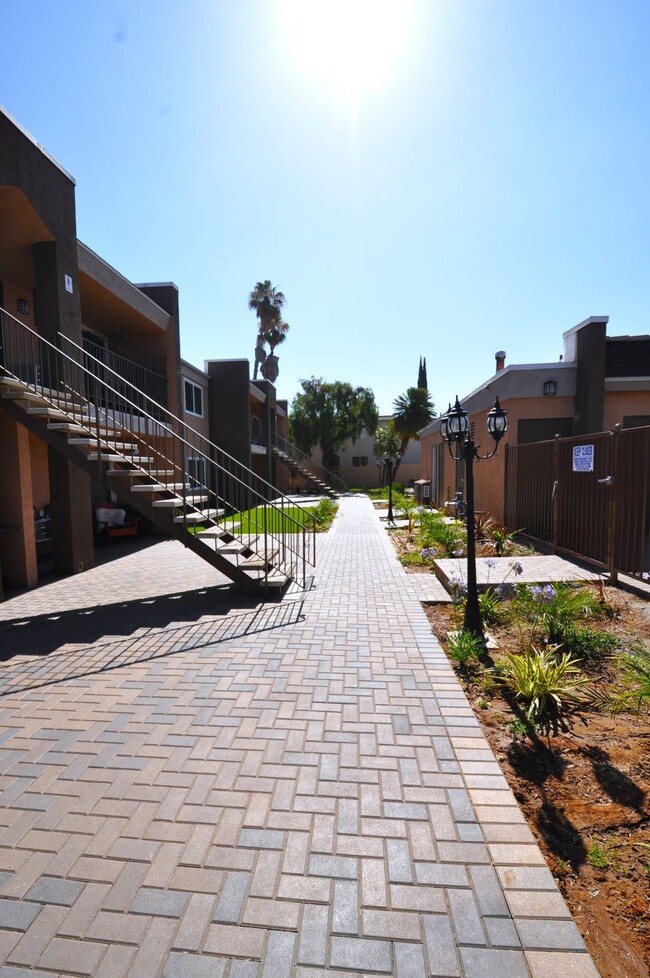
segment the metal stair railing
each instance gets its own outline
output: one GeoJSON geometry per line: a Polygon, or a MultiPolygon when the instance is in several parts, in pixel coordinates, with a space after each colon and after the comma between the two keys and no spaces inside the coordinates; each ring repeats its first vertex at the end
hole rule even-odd
{"type": "Polygon", "coordinates": [[[104,379],[103,371],[107,368],[111,370],[113,379],[113,386],[119,390],[122,383],[126,383],[147,394],[156,403],[166,407],[167,399],[167,376],[148,367],[137,363],[130,359],[114,352],[89,339],[84,336],[82,344],[85,355],[83,365],[92,373],[104,379]],[[118,383],[117,378],[122,378],[118,383]]]}
{"type": "Polygon", "coordinates": [[[272,438],[274,448],[288,457],[291,462],[297,466],[303,466],[315,479],[319,480],[338,492],[345,492],[347,488],[345,483],[341,478],[313,459],[294,444],[276,433],[273,433],[272,438]]]}
{"type": "MultiPolygon", "coordinates": [[[[113,463],[116,477],[149,479],[165,489],[169,498],[156,501],[172,511],[171,519],[188,533],[197,528],[192,524],[205,523],[217,528],[219,535],[240,543],[240,552],[228,551],[228,560],[240,568],[254,554],[258,557],[257,580],[264,585],[278,572],[305,588],[308,577],[307,567],[315,565],[315,518],[195,430],[116,374],[120,382],[119,392],[102,378],[115,372],[99,361],[103,377],[97,376],[83,365],[91,354],[60,333],[77,358],[67,354],[5,311],[0,309],[0,377],[18,379],[24,392],[36,394],[49,405],[50,423],[83,442],[91,432],[101,481],[105,481],[102,463],[113,463]],[[244,528],[240,514],[254,509],[250,525],[244,528]],[[125,396],[125,385],[131,388],[131,397],[125,396]],[[293,515],[296,508],[301,511],[299,520],[293,515]],[[157,418],[147,407],[155,408],[157,418]]],[[[202,542],[219,552],[216,532],[202,542]]]]}

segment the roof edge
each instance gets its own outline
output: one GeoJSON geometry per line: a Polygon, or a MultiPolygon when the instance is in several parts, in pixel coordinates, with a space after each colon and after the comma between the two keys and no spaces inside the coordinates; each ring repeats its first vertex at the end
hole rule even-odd
{"type": "Polygon", "coordinates": [[[5,106],[0,103],[0,111],[28,140],[32,142],[43,155],[54,165],[76,186],[76,180],[72,175],[24,126],[5,106]]]}

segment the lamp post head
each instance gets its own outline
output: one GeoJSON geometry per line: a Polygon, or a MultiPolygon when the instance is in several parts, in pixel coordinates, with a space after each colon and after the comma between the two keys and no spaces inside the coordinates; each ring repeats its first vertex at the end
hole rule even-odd
{"type": "Polygon", "coordinates": [[[508,429],[508,420],[507,413],[500,405],[498,396],[497,396],[493,407],[487,416],[487,425],[489,433],[497,445],[508,429]]]}
{"type": "Polygon", "coordinates": [[[454,442],[462,443],[467,436],[469,429],[469,421],[468,416],[460,404],[457,396],[453,408],[450,407],[446,416],[441,430],[445,427],[443,436],[449,446],[454,442]]]}

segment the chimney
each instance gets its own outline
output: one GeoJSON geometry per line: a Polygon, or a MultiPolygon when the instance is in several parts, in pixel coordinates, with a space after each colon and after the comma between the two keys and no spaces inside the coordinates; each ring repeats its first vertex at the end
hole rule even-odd
{"type": "Polygon", "coordinates": [[[499,351],[495,353],[496,367],[496,372],[501,372],[504,368],[506,355],[506,351],[499,351]]]}

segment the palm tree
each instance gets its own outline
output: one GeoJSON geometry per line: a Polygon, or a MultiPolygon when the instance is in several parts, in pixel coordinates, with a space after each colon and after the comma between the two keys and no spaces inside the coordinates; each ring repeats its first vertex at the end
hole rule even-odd
{"type": "MultiPolygon", "coordinates": [[[[284,294],[273,286],[269,280],[257,282],[249,296],[248,307],[254,310],[259,321],[258,328],[258,342],[257,347],[263,352],[263,346],[269,334],[276,334],[272,332],[281,322],[281,313],[286,301],[284,294]]],[[[259,356],[256,349],[254,377],[256,380],[259,364],[265,357],[259,356]]],[[[286,332],[286,328],[282,333],[283,337],[286,332]]],[[[282,341],[276,340],[275,345],[282,341]]]]}
{"type": "Polygon", "coordinates": [[[426,388],[410,387],[405,394],[399,396],[393,403],[395,412],[393,420],[396,430],[401,438],[400,455],[403,457],[410,440],[419,438],[418,432],[424,427],[436,416],[433,404],[426,388]]]}
{"type": "Polygon", "coordinates": [[[260,326],[260,332],[265,342],[269,345],[272,356],[276,347],[285,341],[287,333],[290,327],[286,322],[279,320],[272,325],[269,329],[263,332],[260,326]]]}

